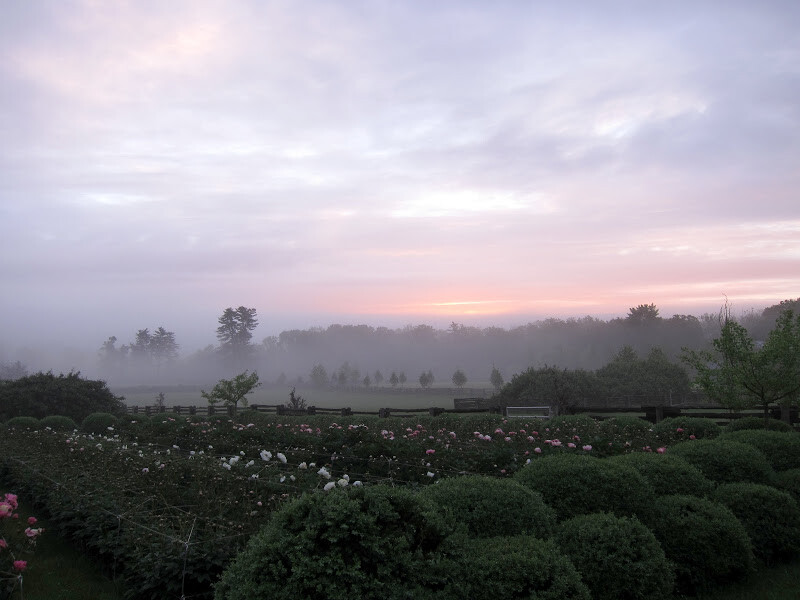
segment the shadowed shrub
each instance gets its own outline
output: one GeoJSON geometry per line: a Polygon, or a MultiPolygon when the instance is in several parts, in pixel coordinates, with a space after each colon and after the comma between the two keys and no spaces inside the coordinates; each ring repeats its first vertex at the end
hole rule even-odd
{"type": "Polygon", "coordinates": [[[77,429],[78,427],[75,421],[69,417],[58,415],[51,415],[40,419],[40,427],[49,427],[54,430],[59,431],[71,431],[77,429]]]}
{"type": "Polygon", "coordinates": [[[758,417],[753,416],[749,417],[744,417],[733,420],[724,428],[724,433],[745,430],[769,430],[783,432],[792,432],[793,430],[789,424],[776,419],[768,419],[765,427],[765,421],[763,417],[758,417]]]}
{"type": "Polygon", "coordinates": [[[34,417],[24,416],[10,418],[6,421],[5,426],[8,429],[38,429],[40,425],[40,420],[34,417]]]}
{"type": "Polygon", "coordinates": [[[574,517],[560,524],[555,539],[560,550],[570,558],[590,591],[594,600],[667,600],[671,598],[674,581],[673,567],[666,557],[659,543],[652,532],[636,518],[617,517],[606,512],[574,517]]]}
{"type": "Polygon", "coordinates": [[[693,435],[698,439],[711,438],[718,436],[722,432],[722,428],[714,421],[710,419],[704,418],[684,416],[665,418],[653,427],[653,431],[660,436],[672,440],[678,440],[687,439],[693,435]]]}
{"type": "Polygon", "coordinates": [[[532,535],[538,537],[547,537],[553,532],[556,520],[555,511],[545,504],[540,494],[512,480],[480,476],[464,476],[444,479],[435,484],[424,487],[419,494],[440,507],[458,522],[466,526],[471,537],[486,538],[499,536],[520,535],[532,535]]]}
{"type": "Polygon", "coordinates": [[[796,502],[800,505],[800,468],[778,472],[776,476],[775,486],[780,489],[789,492],[794,498],[796,502]]]}
{"type": "Polygon", "coordinates": [[[637,470],[651,485],[658,496],[684,494],[705,497],[709,496],[714,488],[714,483],[703,475],[699,469],[677,455],[642,452],[635,452],[606,459],[612,461],[629,466],[637,470]]]}
{"type": "Polygon", "coordinates": [[[611,512],[619,516],[630,516],[647,512],[654,496],[653,488],[637,470],[621,463],[574,454],[559,454],[536,459],[516,473],[515,477],[518,482],[540,493],[547,504],[555,509],[559,521],[579,515],[603,511],[611,512]]]}
{"type": "Polygon", "coordinates": [[[668,450],[669,454],[681,457],[696,467],[709,479],[717,483],[731,483],[743,481],[768,484],[774,481],[775,473],[763,453],[751,445],[725,439],[714,439],[712,440],[698,440],[676,444],[668,450]]]}
{"type": "Polygon", "coordinates": [[[118,421],[117,417],[109,413],[99,412],[88,415],[83,421],[81,425],[81,430],[86,433],[97,434],[105,434],[109,432],[108,428],[116,426],[118,421]]]}
{"type": "Polygon", "coordinates": [[[725,433],[719,440],[727,440],[744,443],[753,446],[763,453],[772,467],[777,471],[800,468],[800,435],[793,432],[786,432],[762,430],[744,430],[725,433]]]}
{"type": "Polygon", "coordinates": [[[728,507],[744,526],[750,538],[755,555],[765,563],[770,564],[776,561],[791,559],[800,554],[800,508],[789,493],[770,486],[748,483],[733,483],[719,486],[711,498],[728,507]]]}

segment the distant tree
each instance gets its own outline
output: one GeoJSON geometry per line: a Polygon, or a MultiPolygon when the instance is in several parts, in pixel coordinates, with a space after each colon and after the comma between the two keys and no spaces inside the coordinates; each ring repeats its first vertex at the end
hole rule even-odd
{"type": "Polygon", "coordinates": [[[201,389],[201,396],[207,400],[210,405],[214,405],[219,402],[223,402],[225,406],[232,406],[234,414],[236,414],[239,402],[241,402],[243,406],[247,406],[246,396],[254,391],[254,389],[260,385],[258,376],[256,372],[249,374],[247,370],[231,379],[220,379],[210,393],[201,389]]]}
{"type": "Polygon", "coordinates": [[[659,311],[655,304],[652,303],[647,305],[643,304],[637,306],[637,307],[629,309],[629,313],[626,318],[626,322],[637,325],[645,325],[654,323],[660,320],[659,311]]]}
{"type": "Polygon", "coordinates": [[[7,362],[0,363],[0,381],[9,380],[15,380],[28,375],[27,368],[18,360],[13,363],[7,362]]]}
{"type": "Polygon", "coordinates": [[[306,408],[306,403],[305,399],[300,396],[296,394],[295,388],[293,387],[289,394],[289,401],[284,405],[287,409],[294,410],[302,410],[306,408]]]}
{"type": "Polygon", "coordinates": [[[149,348],[149,352],[159,370],[164,364],[172,361],[177,358],[179,347],[175,340],[175,336],[174,332],[167,331],[164,327],[158,327],[150,337],[149,348]]]}
{"type": "Polygon", "coordinates": [[[277,379],[275,380],[275,384],[279,386],[282,386],[286,384],[287,378],[285,372],[281,372],[277,379]]]}
{"type": "Polygon", "coordinates": [[[407,380],[407,378],[404,371],[401,371],[398,377],[398,380],[401,387],[403,387],[407,380]]]}
{"type": "Polygon", "coordinates": [[[421,374],[419,378],[419,382],[422,388],[427,389],[432,385],[434,381],[434,377],[432,372],[433,371],[429,370],[421,374]]]}
{"type": "Polygon", "coordinates": [[[371,376],[367,375],[363,378],[362,383],[365,388],[369,388],[372,382],[370,377],[371,376]]]}
{"type": "Polygon", "coordinates": [[[467,377],[461,369],[457,369],[454,373],[452,377],[452,381],[454,385],[458,388],[462,388],[467,382],[467,377]]]}
{"type": "Polygon", "coordinates": [[[358,385],[360,378],[360,369],[356,366],[351,368],[349,375],[350,384],[354,387],[358,385]]]}
{"type": "Polygon", "coordinates": [[[130,354],[131,358],[141,363],[150,359],[150,354],[151,336],[148,328],[137,330],[134,342],[130,344],[130,354]]]}
{"type": "Polygon", "coordinates": [[[225,309],[222,315],[218,320],[217,337],[220,343],[220,352],[234,365],[241,366],[250,356],[252,349],[250,341],[252,337],[252,332],[258,325],[256,309],[241,306],[236,309],[230,308],[225,309]]]}
{"type": "Polygon", "coordinates": [[[159,392],[155,400],[155,404],[159,409],[159,410],[165,406],[165,395],[163,392],[159,392]]]}
{"type": "Polygon", "coordinates": [[[340,367],[337,373],[337,382],[340,387],[346,386],[351,376],[351,368],[349,362],[345,361],[340,367]]]}
{"type": "Polygon", "coordinates": [[[399,381],[397,374],[393,371],[390,376],[389,381],[390,385],[394,388],[398,385],[399,381]]]}
{"type": "Polygon", "coordinates": [[[315,364],[311,371],[310,375],[310,379],[313,386],[317,388],[323,388],[327,385],[328,381],[328,375],[326,370],[322,364],[315,364]]]}
{"type": "Polygon", "coordinates": [[[376,370],[374,374],[374,381],[376,386],[380,386],[383,382],[384,381],[384,377],[380,370],[376,370]]]}
{"type": "Polygon", "coordinates": [[[98,353],[100,366],[103,371],[108,374],[114,374],[119,372],[123,365],[129,351],[129,345],[124,345],[118,348],[116,346],[117,339],[116,336],[110,336],[102,345],[98,353]]]}
{"type": "Polygon", "coordinates": [[[555,408],[559,414],[573,412],[575,407],[582,399],[595,396],[598,386],[593,372],[579,370],[562,369],[554,366],[545,366],[538,368],[532,367],[520,374],[514,376],[510,382],[497,394],[492,398],[502,406],[510,406],[519,405],[528,406],[547,405],[555,408]]]}
{"type": "Polygon", "coordinates": [[[490,382],[496,391],[499,391],[503,387],[504,383],[504,379],[500,371],[494,366],[493,366],[490,377],[490,382]]]}

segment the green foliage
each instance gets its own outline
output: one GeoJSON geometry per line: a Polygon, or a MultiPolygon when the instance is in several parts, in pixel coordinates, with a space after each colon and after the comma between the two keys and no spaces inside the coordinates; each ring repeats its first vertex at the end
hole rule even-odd
{"type": "Polygon", "coordinates": [[[490,376],[490,382],[494,388],[496,392],[500,391],[504,384],[504,379],[500,370],[493,366],[490,376]]]}
{"type": "Polygon", "coordinates": [[[794,498],[796,502],[800,505],[800,468],[796,468],[778,472],[776,476],[775,486],[780,489],[789,492],[794,498]]]}
{"type": "Polygon", "coordinates": [[[112,428],[116,426],[118,422],[117,416],[109,413],[97,412],[89,415],[81,422],[81,429],[83,432],[95,434],[104,434],[108,433],[110,427],[112,428]]]}
{"type": "Polygon", "coordinates": [[[543,426],[548,429],[552,437],[565,436],[567,435],[572,436],[579,433],[585,437],[596,434],[598,427],[598,423],[591,417],[587,415],[558,415],[546,420],[543,426]]]}
{"type": "Polygon", "coordinates": [[[560,524],[555,539],[558,546],[571,560],[589,589],[594,600],[667,600],[671,598],[674,581],[673,569],[653,533],[636,518],[617,517],[607,512],[576,516],[560,524]]]}
{"type": "Polygon", "coordinates": [[[556,407],[559,414],[570,412],[578,402],[585,398],[596,396],[598,387],[595,375],[591,371],[563,369],[551,366],[547,366],[539,368],[531,367],[524,372],[513,376],[511,381],[507,384],[492,398],[501,406],[513,406],[517,405],[530,406],[544,405],[556,407]]]}
{"type": "Polygon", "coordinates": [[[726,433],[719,439],[744,443],[755,447],[765,455],[772,468],[778,471],[800,468],[800,435],[792,432],[786,432],[762,430],[745,430],[726,433]]]}
{"type": "Polygon", "coordinates": [[[540,494],[511,480],[482,476],[447,477],[434,485],[427,486],[421,490],[420,495],[429,500],[453,517],[456,521],[465,525],[471,537],[484,538],[514,535],[531,535],[544,538],[552,534],[555,524],[555,511],[545,504],[540,494]]]}
{"type": "Polygon", "coordinates": [[[312,369],[310,373],[310,380],[313,386],[317,388],[324,388],[328,383],[328,374],[325,368],[322,364],[315,364],[312,369]]]}
{"type": "Polygon", "coordinates": [[[720,439],[700,440],[679,443],[667,450],[671,454],[681,457],[696,467],[709,479],[717,483],[731,483],[745,481],[755,483],[771,484],[774,480],[775,474],[765,455],[753,446],[744,443],[720,439]]]}
{"type": "Polygon", "coordinates": [[[653,499],[653,489],[643,476],[633,468],[619,463],[576,454],[554,454],[533,461],[514,475],[518,482],[542,494],[545,502],[555,509],[559,521],[579,515],[602,511],[608,511],[620,516],[630,516],[646,512],[653,499]]]}
{"type": "Polygon", "coordinates": [[[419,381],[421,388],[425,389],[429,388],[433,383],[435,379],[433,374],[431,370],[426,371],[428,372],[423,372],[419,377],[419,381]]]}
{"type": "Polygon", "coordinates": [[[650,483],[658,496],[682,494],[703,497],[709,496],[714,488],[714,483],[703,475],[701,471],[679,456],[669,453],[663,454],[643,452],[634,452],[613,457],[608,459],[634,468],[650,483]]]}
{"type": "Polygon", "coordinates": [[[710,419],[704,418],[685,416],[665,418],[653,427],[653,431],[660,436],[664,436],[668,439],[679,440],[689,439],[690,436],[694,436],[698,439],[717,437],[722,432],[722,428],[714,421],[710,419]]]}
{"type": "Polygon", "coordinates": [[[761,430],[765,429],[774,431],[787,432],[794,431],[789,424],[777,419],[766,419],[759,417],[751,416],[749,417],[744,417],[732,420],[725,428],[725,433],[730,432],[744,430],[761,430]]]}
{"type": "Polygon", "coordinates": [[[454,385],[458,388],[462,387],[467,383],[467,378],[465,374],[461,369],[457,369],[454,373],[452,377],[452,381],[454,385]]]}
{"type": "Polygon", "coordinates": [[[58,415],[50,415],[40,419],[40,427],[49,427],[54,430],[59,431],[71,431],[77,429],[78,427],[75,421],[69,417],[58,415]]]}
{"type": "Polygon", "coordinates": [[[625,346],[609,363],[597,370],[596,374],[603,394],[608,397],[634,397],[641,398],[643,403],[659,403],[665,401],[672,395],[682,397],[689,393],[690,385],[689,375],[681,365],[671,362],[660,348],[653,348],[645,359],[640,359],[631,346],[625,346]]]}
{"type": "Polygon", "coordinates": [[[463,572],[453,586],[453,598],[501,598],[505,600],[590,600],[591,596],[587,588],[581,581],[579,574],[572,563],[551,540],[543,540],[530,536],[517,536],[475,540],[471,540],[465,544],[462,565],[463,572]]]}
{"type": "Polygon", "coordinates": [[[38,429],[40,425],[40,420],[34,417],[24,416],[10,418],[5,422],[5,427],[9,429],[38,429]]]}
{"type": "Polygon", "coordinates": [[[84,419],[89,413],[102,411],[120,415],[125,409],[122,397],[114,396],[103,381],[82,379],[79,372],[72,372],[67,375],[62,374],[55,376],[51,372],[45,373],[40,372],[11,381],[0,381],[0,420],[5,420],[15,416],[30,416],[38,419],[50,415],[65,415],[77,421],[84,419]]]}
{"type": "Polygon", "coordinates": [[[246,396],[254,391],[254,389],[260,385],[258,374],[255,372],[249,375],[247,370],[237,375],[232,379],[220,379],[210,393],[201,389],[201,396],[207,400],[210,405],[214,405],[219,402],[223,402],[225,406],[232,406],[235,414],[240,401],[244,407],[247,405],[246,396]]]}
{"type": "Polygon", "coordinates": [[[618,416],[599,422],[598,427],[600,432],[609,436],[621,436],[631,438],[635,438],[643,436],[651,430],[653,426],[650,422],[638,417],[628,416],[618,416]]]}
{"type": "Polygon", "coordinates": [[[220,600],[322,598],[333,600],[359,598],[427,598],[437,587],[444,587],[446,581],[436,581],[439,574],[431,573],[431,565],[443,560],[448,527],[446,521],[409,489],[372,486],[305,494],[278,511],[260,533],[253,536],[246,549],[229,565],[215,589],[215,599],[220,600]]]}
{"type": "Polygon", "coordinates": [[[732,483],[719,486],[714,492],[712,499],[728,507],[744,526],[750,538],[756,557],[769,564],[779,560],[794,559],[800,552],[800,509],[797,503],[788,492],[779,490],[773,487],[749,483],[732,483]]]}
{"type": "Polygon", "coordinates": [[[657,497],[653,505],[653,510],[646,522],[661,545],[667,558],[676,565],[676,587],[682,594],[691,594],[709,590],[716,586],[745,578],[755,565],[749,538],[742,524],[728,508],[711,500],[685,495],[657,497]]]}

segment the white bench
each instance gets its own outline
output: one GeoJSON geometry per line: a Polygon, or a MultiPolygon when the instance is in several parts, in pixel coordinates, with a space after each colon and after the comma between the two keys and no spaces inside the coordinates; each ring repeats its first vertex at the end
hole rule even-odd
{"type": "Polygon", "coordinates": [[[551,416],[551,407],[547,406],[507,406],[505,409],[505,416],[508,418],[539,418],[546,419],[551,416]]]}

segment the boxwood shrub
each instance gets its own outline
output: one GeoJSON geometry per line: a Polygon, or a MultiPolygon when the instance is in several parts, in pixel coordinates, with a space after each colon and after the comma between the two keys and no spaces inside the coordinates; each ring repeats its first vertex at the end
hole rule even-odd
{"type": "Polygon", "coordinates": [[[787,423],[777,419],[767,419],[765,427],[765,419],[762,417],[751,416],[740,418],[733,420],[724,428],[724,433],[743,430],[768,430],[784,432],[793,432],[792,427],[787,423]]]}
{"type": "Polygon", "coordinates": [[[671,598],[674,582],[673,566],[667,559],[659,543],[652,532],[636,518],[618,517],[605,512],[578,516],[560,523],[555,539],[560,549],[570,558],[590,591],[594,600],[667,600],[671,598]]]}
{"type": "Polygon", "coordinates": [[[552,540],[543,540],[530,536],[515,536],[475,540],[466,543],[461,560],[462,574],[450,588],[448,598],[458,599],[469,598],[501,598],[505,600],[529,599],[544,600],[590,600],[591,595],[572,562],[557,547],[552,540]]]}
{"type": "Polygon", "coordinates": [[[463,476],[443,479],[435,484],[424,487],[420,494],[450,514],[456,521],[465,525],[470,537],[485,538],[500,536],[523,535],[532,535],[538,537],[548,537],[553,533],[556,521],[555,511],[546,504],[540,494],[512,480],[483,476],[463,476]]]}
{"type": "Polygon", "coordinates": [[[743,525],[727,507],[711,500],[687,495],[674,495],[657,498],[653,506],[653,511],[645,523],[653,532],[664,550],[666,557],[676,565],[676,588],[681,593],[690,595],[709,590],[716,586],[745,578],[754,567],[754,558],[749,538],[743,525]]]}
{"type": "Polygon", "coordinates": [[[575,415],[559,415],[546,420],[542,426],[545,430],[549,430],[551,434],[557,430],[560,435],[573,435],[579,433],[586,436],[595,433],[598,427],[598,422],[588,415],[581,414],[575,415]]]}
{"type": "Polygon", "coordinates": [[[247,547],[227,568],[215,588],[215,599],[220,600],[323,598],[334,600],[351,600],[355,598],[429,598],[435,589],[446,589],[457,571],[449,561],[446,549],[449,524],[438,512],[415,493],[407,489],[377,485],[304,494],[278,511],[261,531],[252,537],[247,547]]]}
{"type": "Polygon", "coordinates": [[[760,429],[762,430],[743,430],[726,433],[719,439],[745,443],[752,446],[763,452],[771,466],[777,471],[800,468],[800,435],[793,432],[783,432],[760,429]]]}
{"type": "Polygon", "coordinates": [[[40,421],[40,427],[49,427],[54,430],[59,431],[71,431],[77,429],[78,427],[75,421],[69,417],[58,415],[52,415],[44,417],[40,421]]]}
{"type": "Polygon", "coordinates": [[[800,468],[777,472],[775,486],[791,494],[800,506],[800,468]]]}
{"type": "Polygon", "coordinates": [[[652,486],[656,494],[660,496],[667,495],[684,494],[705,497],[709,496],[714,488],[714,483],[710,480],[696,467],[677,455],[667,453],[663,454],[643,452],[635,452],[613,457],[605,460],[618,462],[636,469],[652,486]]]}
{"type": "Polygon", "coordinates": [[[733,483],[720,486],[716,489],[712,498],[730,509],[744,526],[750,538],[755,555],[767,564],[796,557],[800,552],[800,508],[789,493],[770,486],[748,483],[733,483]]]}
{"type": "Polygon", "coordinates": [[[679,440],[688,439],[693,436],[698,439],[713,438],[717,436],[722,432],[722,428],[714,421],[710,419],[704,418],[685,416],[665,418],[653,427],[654,432],[660,436],[673,440],[679,440]]]}
{"type": "Polygon", "coordinates": [[[743,481],[768,484],[774,482],[775,474],[765,455],[752,445],[726,439],[706,439],[680,443],[668,449],[669,453],[683,458],[696,467],[708,478],[717,483],[730,483],[743,481]]]}
{"type": "Polygon", "coordinates": [[[639,438],[648,434],[653,427],[653,424],[639,417],[625,416],[618,416],[599,422],[599,431],[604,434],[610,436],[620,436],[630,438],[639,438]]]}
{"type": "Polygon", "coordinates": [[[602,511],[608,511],[620,516],[629,516],[647,512],[654,496],[653,488],[637,470],[621,463],[578,454],[556,454],[536,459],[515,474],[516,480],[527,487],[541,493],[546,503],[555,509],[559,521],[579,515],[602,511]]]}
{"type": "Polygon", "coordinates": [[[108,433],[108,428],[116,426],[118,422],[117,417],[111,413],[97,412],[86,416],[81,425],[81,430],[87,433],[98,434],[104,434],[108,433]]]}
{"type": "Polygon", "coordinates": [[[17,417],[12,417],[6,421],[5,426],[8,429],[38,429],[40,425],[40,420],[34,417],[26,416],[21,416],[17,417]]]}

